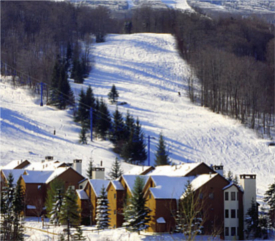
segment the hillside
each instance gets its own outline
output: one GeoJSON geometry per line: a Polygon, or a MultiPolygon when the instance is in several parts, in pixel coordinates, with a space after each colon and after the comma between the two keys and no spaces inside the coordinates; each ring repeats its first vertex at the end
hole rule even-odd
{"type": "MultiPolygon", "coordinates": [[[[119,110],[125,115],[128,109],[131,114],[140,119],[145,135],[149,135],[157,139],[151,141],[151,159],[153,161],[158,135],[162,132],[169,147],[171,160],[175,163],[186,162],[205,162],[209,164],[223,164],[226,172],[230,170],[235,174],[242,174],[257,173],[258,198],[262,196],[270,183],[274,181],[275,165],[273,147],[269,147],[266,140],[259,139],[254,131],[246,128],[237,121],[211,112],[199,106],[193,105],[189,100],[186,93],[188,73],[188,65],[179,57],[175,48],[175,41],[171,35],[159,34],[133,34],[131,35],[109,35],[106,42],[94,45],[93,49],[95,60],[95,66],[83,85],[71,84],[76,95],[81,89],[91,85],[96,96],[103,97],[107,102],[107,95],[113,84],[117,86],[120,96],[119,101],[127,102],[127,105],[119,106],[119,110]],[[181,91],[181,98],[177,95],[181,91]]],[[[26,90],[18,88],[14,89],[8,83],[8,79],[2,79],[0,100],[1,104],[1,166],[12,160],[28,159],[34,161],[40,161],[47,155],[51,155],[62,161],[71,161],[76,158],[84,159],[83,170],[85,170],[91,156],[97,165],[102,160],[108,171],[115,158],[115,154],[111,152],[112,145],[109,141],[95,140],[87,145],[77,144],[80,127],[73,122],[71,116],[73,110],[60,111],[48,106],[39,107],[39,98],[28,94],[26,90]],[[54,128],[57,133],[53,135],[54,128]]],[[[123,162],[124,171],[129,170],[132,166],[123,162]]],[[[114,111],[116,106],[110,105],[109,110],[114,111]]]]}

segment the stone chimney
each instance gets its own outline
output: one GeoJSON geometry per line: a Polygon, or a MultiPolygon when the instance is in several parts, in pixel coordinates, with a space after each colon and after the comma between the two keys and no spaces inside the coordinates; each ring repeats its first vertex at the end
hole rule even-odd
{"type": "Polygon", "coordinates": [[[73,162],[73,169],[78,172],[78,173],[82,175],[82,160],[80,159],[74,159],[73,162]]]}
{"type": "Polygon", "coordinates": [[[218,165],[220,166],[214,165],[213,168],[213,170],[222,176],[223,176],[223,165],[218,165]]]}
{"type": "Polygon", "coordinates": [[[100,179],[104,180],[105,178],[105,168],[103,167],[93,167],[92,170],[92,179],[100,179]]]}
{"type": "Polygon", "coordinates": [[[52,161],[54,157],[52,156],[45,156],[45,161],[52,161]]]}

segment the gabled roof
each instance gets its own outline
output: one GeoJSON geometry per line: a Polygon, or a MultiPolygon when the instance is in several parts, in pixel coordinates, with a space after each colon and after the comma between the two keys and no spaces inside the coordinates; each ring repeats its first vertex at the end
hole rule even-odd
{"type": "Polygon", "coordinates": [[[234,183],[234,182],[231,181],[228,185],[223,188],[223,190],[225,190],[231,187],[231,186],[235,186],[239,191],[243,192],[242,188],[234,183]]]}
{"type": "Polygon", "coordinates": [[[127,172],[126,171],[125,175],[144,175],[151,171],[155,169],[153,166],[135,166],[127,172]]]}
{"type": "Polygon", "coordinates": [[[27,160],[16,160],[12,161],[6,165],[1,168],[3,169],[21,169],[25,168],[30,165],[30,162],[27,160]]]}
{"type": "Polygon", "coordinates": [[[116,180],[115,181],[111,181],[111,182],[115,188],[115,190],[124,190],[124,188],[120,182],[116,180]]]}
{"type": "Polygon", "coordinates": [[[80,200],[88,200],[88,197],[86,193],[83,189],[77,189],[76,192],[80,200]]]}
{"type": "Polygon", "coordinates": [[[192,188],[194,191],[201,187],[209,181],[218,175],[217,173],[213,174],[204,174],[197,176],[180,177],[166,176],[151,176],[151,178],[155,185],[155,187],[148,188],[153,195],[155,199],[174,199],[178,200],[179,199],[184,198],[184,195],[186,187],[188,184],[188,180],[192,186],[192,188]]]}
{"type": "Polygon", "coordinates": [[[197,167],[202,163],[183,163],[179,165],[170,166],[172,165],[155,166],[155,170],[154,170],[147,174],[152,176],[155,175],[159,175],[174,176],[179,176],[183,177],[184,176],[197,167]]]}
{"type": "Polygon", "coordinates": [[[3,169],[2,172],[5,178],[8,179],[9,173],[12,173],[14,179],[13,183],[15,186],[17,182],[20,177],[24,172],[26,170],[22,169],[3,169]]]}
{"type": "Polygon", "coordinates": [[[121,180],[123,178],[125,182],[131,193],[132,193],[134,185],[136,178],[137,177],[141,177],[144,181],[144,185],[145,185],[149,178],[149,176],[137,175],[124,175],[119,179],[121,180]]]}
{"type": "Polygon", "coordinates": [[[46,183],[49,178],[53,173],[53,171],[37,171],[25,170],[23,174],[22,173],[22,177],[25,183],[46,183]]]}
{"type": "Polygon", "coordinates": [[[96,197],[100,196],[100,193],[103,186],[105,189],[106,190],[110,181],[109,180],[93,179],[89,179],[89,182],[92,188],[93,189],[96,196],[96,197]]]}

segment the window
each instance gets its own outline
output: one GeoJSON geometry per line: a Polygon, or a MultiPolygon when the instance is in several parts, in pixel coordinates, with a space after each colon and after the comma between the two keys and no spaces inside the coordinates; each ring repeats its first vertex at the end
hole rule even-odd
{"type": "Polygon", "coordinates": [[[237,192],[237,200],[239,200],[239,192],[237,192]]]}
{"type": "Polygon", "coordinates": [[[225,211],[225,218],[229,218],[229,210],[227,208],[225,211]]]}
{"type": "Polygon", "coordinates": [[[237,211],[237,218],[239,218],[239,208],[237,211]]]}
{"type": "Polygon", "coordinates": [[[231,236],[235,236],[236,234],[236,228],[235,227],[231,227],[231,236]]]}
{"type": "Polygon", "coordinates": [[[225,236],[229,236],[229,227],[225,227],[225,236]]]}
{"type": "Polygon", "coordinates": [[[199,196],[200,199],[203,199],[203,193],[200,193],[199,196]]]}
{"type": "Polygon", "coordinates": [[[236,196],[235,192],[231,192],[231,200],[236,200],[236,196]]]}
{"type": "Polygon", "coordinates": [[[83,186],[81,185],[78,187],[81,189],[83,189],[83,186]]]}
{"type": "Polygon", "coordinates": [[[237,236],[239,236],[239,227],[237,227],[237,236]]]}
{"type": "Polygon", "coordinates": [[[226,193],[225,191],[225,199],[226,201],[230,198],[227,197],[229,196],[227,191],[226,193]]]}
{"type": "Polygon", "coordinates": [[[114,214],[116,215],[116,210],[114,210],[114,214]]]}
{"type": "Polygon", "coordinates": [[[114,194],[114,199],[116,199],[116,194],[114,194]]]}
{"type": "Polygon", "coordinates": [[[214,199],[214,193],[210,193],[209,196],[210,199],[214,199]]]}
{"type": "Polygon", "coordinates": [[[236,218],[236,210],[235,209],[231,209],[231,218],[236,218]]]}

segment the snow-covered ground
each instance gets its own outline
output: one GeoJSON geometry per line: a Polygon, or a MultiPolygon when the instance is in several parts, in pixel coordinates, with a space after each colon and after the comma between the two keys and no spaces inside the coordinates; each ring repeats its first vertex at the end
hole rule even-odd
{"type": "MultiPolygon", "coordinates": [[[[134,34],[130,35],[109,35],[106,42],[94,45],[95,66],[89,77],[83,85],[71,83],[75,93],[91,84],[96,96],[103,97],[107,102],[107,95],[114,83],[120,94],[119,101],[129,103],[124,106],[119,106],[119,110],[125,115],[128,109],[131,114],[140,119],[144,133],[157,139],[151,139],[151,162],[154,158],[158,135],[162,131],[169,148],[171,160],[175,163],[186,162],[205,162],[209,164],[223,164],[226,171],[230,170],[235,174],[257,174],[257,190],[258,198],[262,197],[269,184],[274,182],[275,172],[274,147],[268,147],[267,140],[259,139],[254,131],[246,128],[237,121],[211,112],[190,102],[186,93],[187,78],[189,74],[188,65],[178,56],[173,37],[167,34],[134,34]],[[181,97],[177,96],[180,90],[181,97]]],[[[109,141],[95,140],[87,145],[78,145],[78,138],[80,127],[73,122],[71,110],[61,111],[48,106],[39,107],[39,97],[30,95],[27,90],[10,86],[7,79],[2,78],[0,85],[1,119],[1,166],[12,160],[27,159],[33,161],[41,161],[45,156],[50,155],[61,161],[71,161],[77,158],[83,160],[83,171],[87,168],[88,162],[91,156],[97,165],[102,161],[108,172],[116,155],[111,151],[112,145],[109,141]],[[57,135],[52,135],[55,128],[57,135]]],[[[126,171],[131,169],[131,165],[123,163],[122,168],[126,171]]],[[[112,113],[115,109],[115,105],[108,105],[112,113]]]]}

